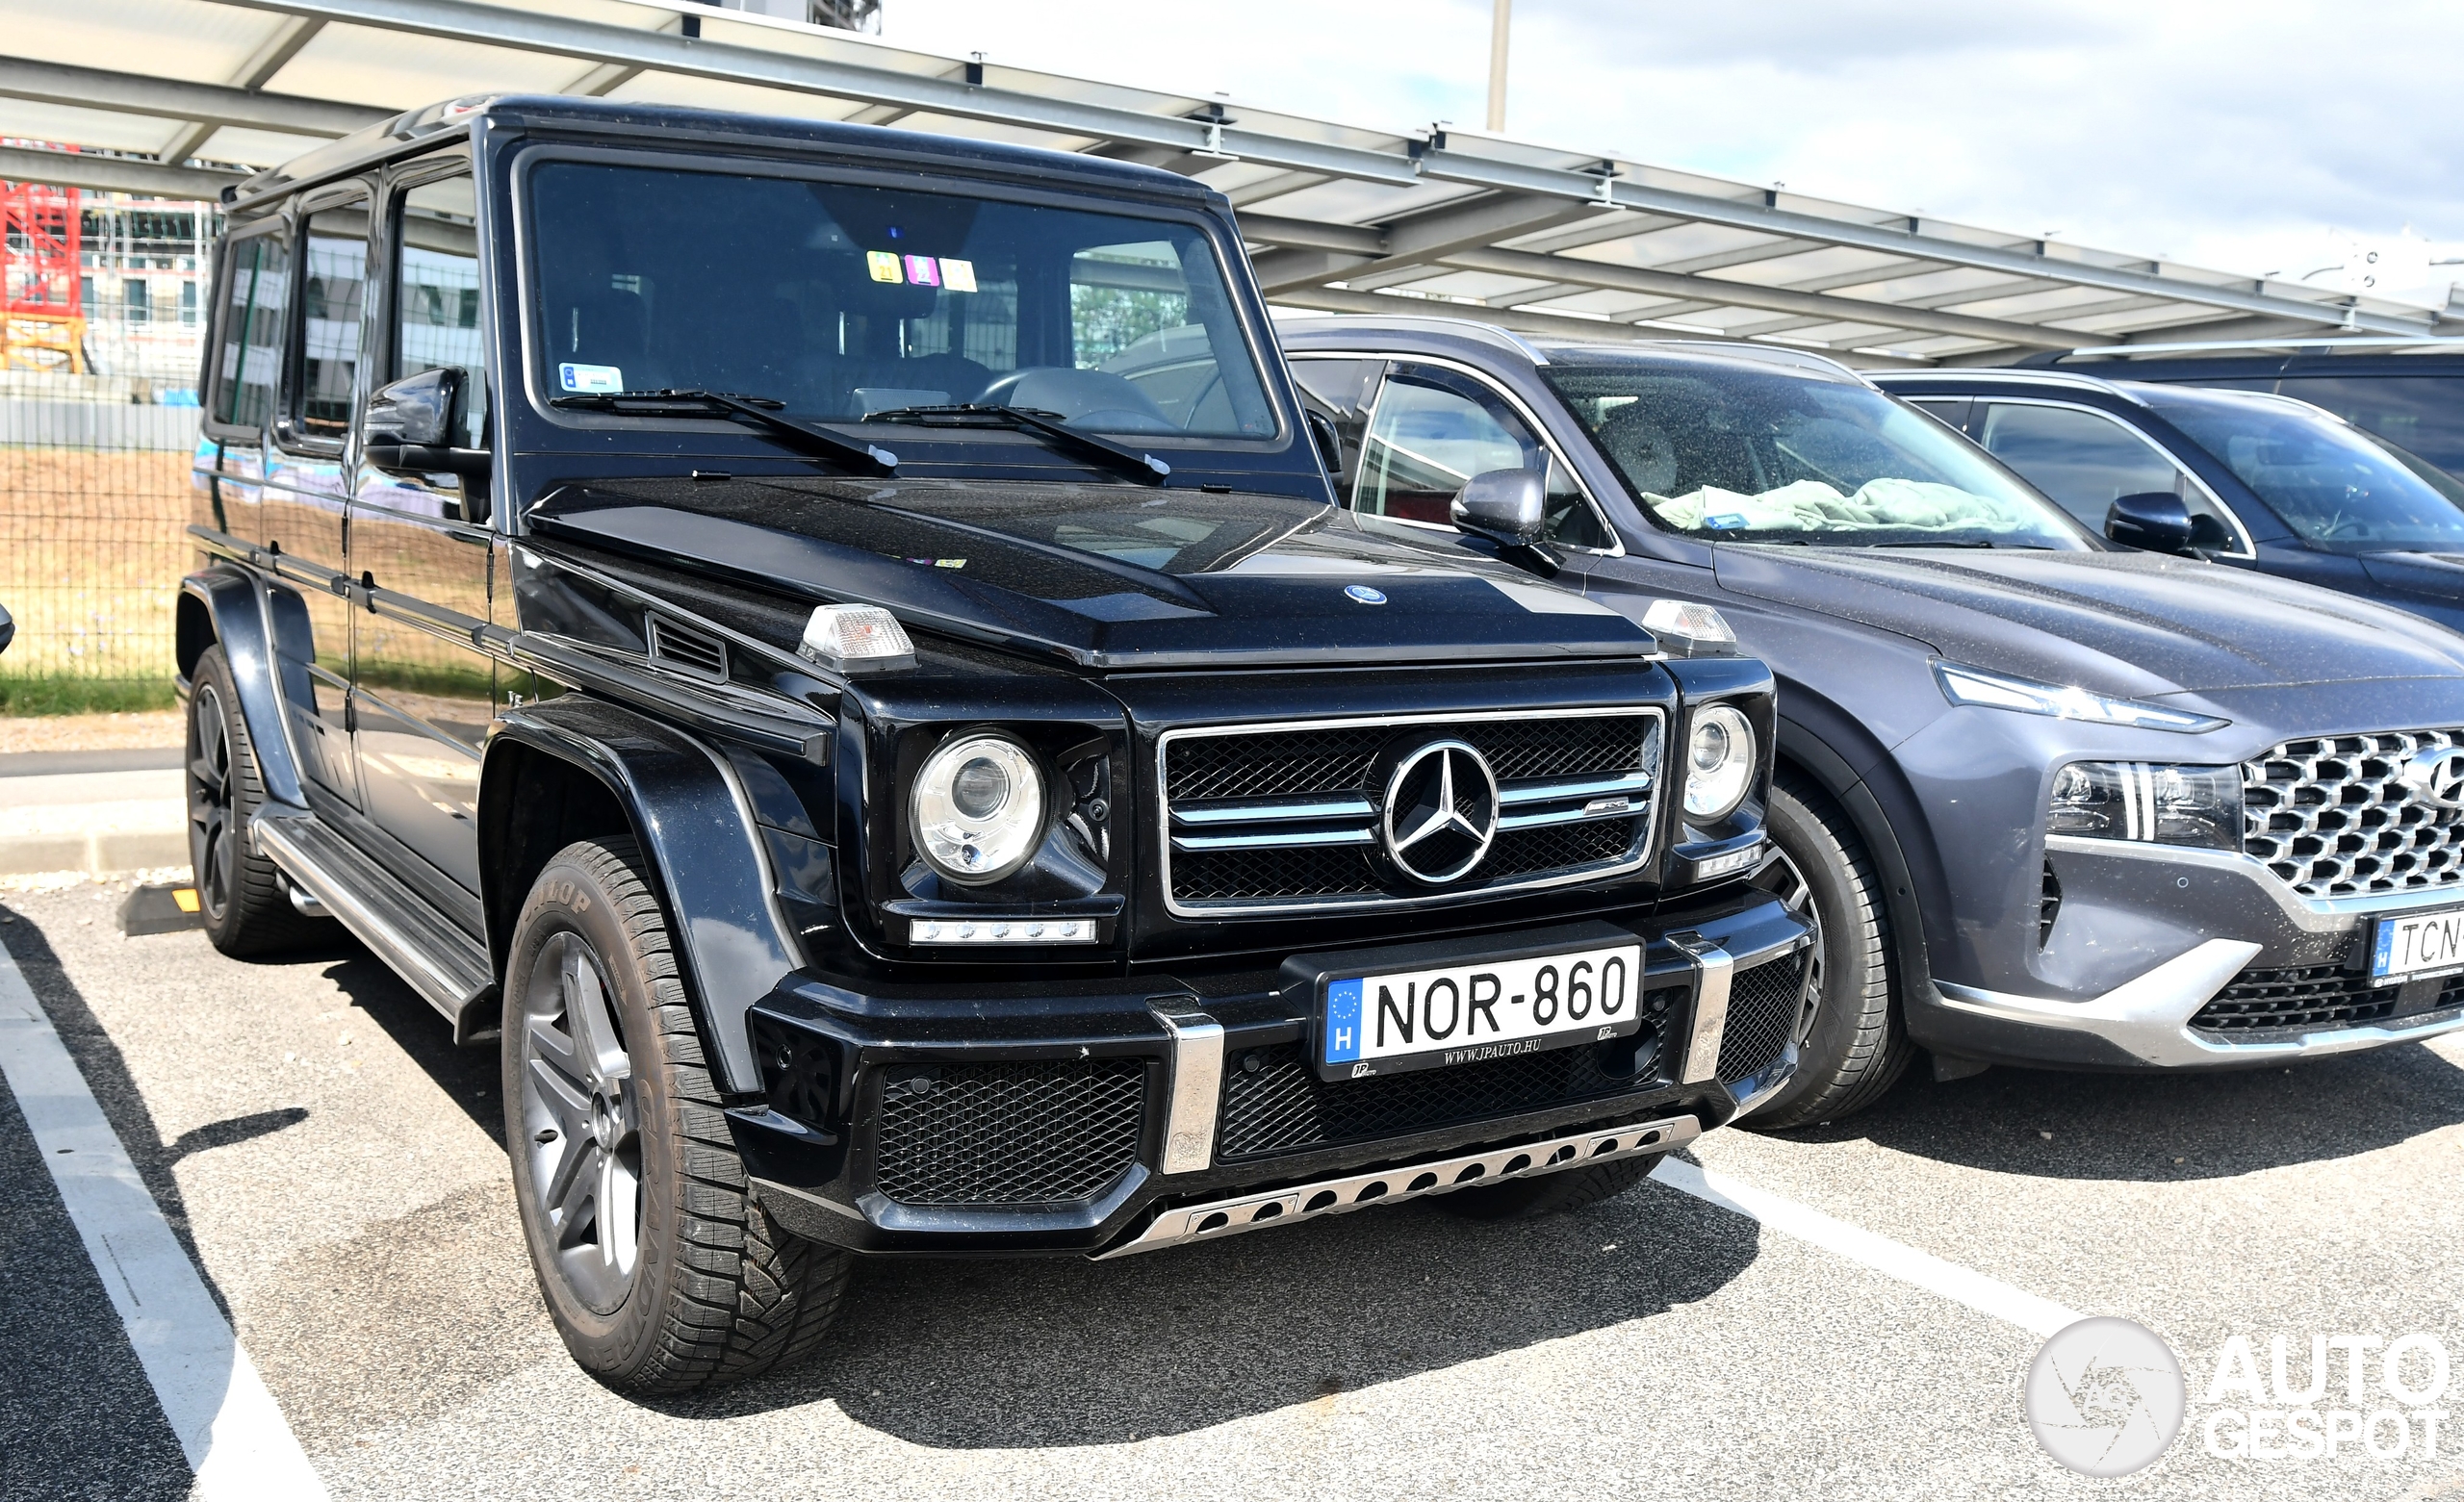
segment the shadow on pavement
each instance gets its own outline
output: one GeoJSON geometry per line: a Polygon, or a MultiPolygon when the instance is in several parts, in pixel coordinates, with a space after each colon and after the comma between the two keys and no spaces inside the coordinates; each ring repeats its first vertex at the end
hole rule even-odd
{"type": "Polygon", "coordinates": [[[1120,1260],[910,1261],[862,1264],[834,1343],[807,1365],[707,1397],[658,1406],[679,1417],[720,1419],[830,1399],[860,1422],[916,1444],[955,1448],[1108,1444],[1201,1429],[1662,1312],[1718,1290],[1756,1260],[1759,1232],[1756,1223],[1652,1183],[1582,1211],[1526,1223],[1466,1222],[1428,1203],[1395,1207],[1120,1260]]]}
{"type": "Polygon", "coordinates": [[[1923,1058],[1876,1107],[1848,1120],[1786,1134],[1811,1144],[1862,1138],[1890,1149],[1974,1168],[2040,1177],[2163,1182],[2205,1180],[2370,1153],[2464,1120],[2464,1068],[2419,1043],[2256,1069],[2138,1075],[2068,1073],[1999,1067],[1964,1080],[1938,1083],[1925,1077],[1923,1058]]]}
{"type": "MultiPolygon", "coordinates": [[[[464,1047],[453,1043],[451,1025],[424,999],[370,952],[346,935],[335,945],[334,959],[321,974],[396,1043],[410,1059],[437,1084],[473,1122],[501,1146],[504,1119],[500,1091],[500,1052],[494,1043],[464,1047]]],[[[279,962],[296,963],[302,955],[284,955],[279,962]]]]}

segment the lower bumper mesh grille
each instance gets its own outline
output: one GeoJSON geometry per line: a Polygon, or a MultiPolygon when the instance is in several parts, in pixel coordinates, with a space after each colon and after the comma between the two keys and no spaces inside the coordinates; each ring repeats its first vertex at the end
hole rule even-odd
{"type": "Polygon", "coordinates": [[[1778,1060],[1792,1039],[1802,1006],[1804,982],[1810,952],[1803,952],[1759,965],[1732,977],[1730,1006],[1716,1070],[1717,1081],[1731,1084],[1750,1078],[1778,1060]]]}
{"type": "Polygon", "coordinates": [[[2331,966],[2246,970],[2195,1014],[2190,1024],[2194,1030],[2223,1033],[2365,1024],[2393,1016],[2399,1002],[2400,987],[2374,983],[2371,978],[2331,966]]]}
{"type": "Polygon", "coordinates": [[[1137,1159],[1145,1110],[1147,1065],[1137,1059],[1060,1059],[962,1064],[886,1072],[880,1120],[875,1184],[886,1198],[910,1206],[1016,1206],[1090,1200],[1116,1182],[1137,1159]]]}
{"type": "Polygon", "coordinates": [[[1604,1043],[1389,1076],[1325,1082],[1310,1068],[1300,1042],[1248,1049],[1227,1059],[1217,1156],[1221,1161],[1259,1158],[1500,1117],[1629,1091],[1650,1084],[1659,1033],[1649,1022],[1638,1035],[1604,1043]]]}

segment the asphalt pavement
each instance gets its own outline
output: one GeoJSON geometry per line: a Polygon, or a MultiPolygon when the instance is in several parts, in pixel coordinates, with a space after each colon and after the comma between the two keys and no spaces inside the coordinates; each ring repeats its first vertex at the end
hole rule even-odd
{"type": "MultiPolygon", "coordinates": [[[[1719,1132],[1684,1156],[1767,1210],[1760,1221],[1658,1181],[1581,1213],[1519,1226],[1460,1221],[1424,1201],[1120,1261],[886,1262],[862,1268],[835,1342],[807,1366],[691,1400],[640,1404],[597,1386],[569,1362],[539,1303],[510,1204],[493,1050],[455,1050],[436,1014],[350,940],[273,963],[224,959],[195,931],[124,939],[114,925],[120,893],[90,883],[0,901],[0,937],[332,1496],[411,1498],[1142,1497],[1168,1492],[1262,1497],[1991,1498],[2124,1492],[2146,1497],[2464,1500],[2464,1401],[2455,1434],[2391,1457],[2348,1440],[2331,1460],[2221,1459],[2206,1451],[2210,1387],[2229,1339],[2288,1337],[2299,1368],[2314,1334],[2434,1337],[2464,1394],[2463,1039],[2223,1077],[2143,1079],[1999,1071],[1946,1084],[1913,1077],[1865,1117],[1784,1139],[1719,1132]],[[2026,1426],[2021,1383],[2043,1338],[2027,1309],[2132,1317],[2169,1341],[2188,1378],[2189,1424],[2162,1460],[2126,1482],[2092,1482],[2050,1461],[2026,1426]]],[[[0,1497],[188,1496],[190,1467],[12,1096],[0,1092],[0,1497]]]]}

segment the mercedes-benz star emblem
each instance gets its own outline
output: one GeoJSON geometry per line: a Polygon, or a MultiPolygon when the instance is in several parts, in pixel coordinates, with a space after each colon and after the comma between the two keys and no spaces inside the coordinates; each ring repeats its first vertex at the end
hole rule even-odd
{"type": "Polygon", "coordinates": [[[1494,773],[1479,752],[1464,741],[1444,738],[1422,746],[1401,758],[1387,781],[1379,832],[1387,855],[1404,875],[1432,885],[1454,881],[1469,873],[1485,855],[1496,835],[1499,819],[1499,795],[1494,773]]]}
{"type": "Polygon", "coordinates": [[[2451,807],[2464,807],[2464,749],[2450,749],[2427,754],[2418,753],[2407,762],[2400,775],[2402,781],[2433,802],[2451,807]]]}

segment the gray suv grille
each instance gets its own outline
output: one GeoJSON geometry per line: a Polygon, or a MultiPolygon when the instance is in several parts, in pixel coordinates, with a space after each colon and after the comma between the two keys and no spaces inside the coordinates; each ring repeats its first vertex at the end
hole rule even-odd
{"type": "Polygon", "coordinates": [[[2244,849],[2304,896],[2323,898],[2362,897],[2436,888],[2464,882],[2464,810],[2436,802],[2401,776],[2410,759],[2464,746],[2464,728],[2312,738],[2288,741],[2244,766],[2244,849]]]}
{"type": "Polygon", "coordinates": [[[1169,906],[1178,914],[1258,914],[1294,909],[1405,905],[1578,881],[1633,871],[1646,863],[1661,755],[1662,711],[1647,708],[1438,715],[1178,730],[1166,733],[1157,753],[1167,816],[1166,884],[1169,906]],[[1500,784],[1499,827],[1485,857],[1460,879],[1432,887],[1418,887],[1383,873],[1377,861],[1381,764],[1399,751],[1440,738],[1459,739],[1478,751],[1500,784]]]}

